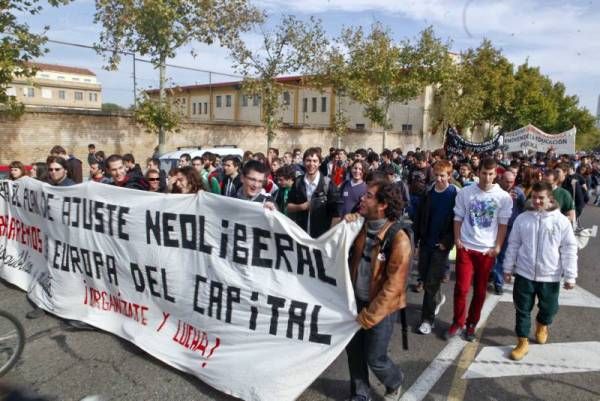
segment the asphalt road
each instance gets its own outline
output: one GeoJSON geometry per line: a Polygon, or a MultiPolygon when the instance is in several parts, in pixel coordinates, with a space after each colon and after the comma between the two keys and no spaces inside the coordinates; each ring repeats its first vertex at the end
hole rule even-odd
{"type": "MultiPolygon", "coordinates": [[[[62,320],[49,315],[37,320],[28,320],[23,317],[31,308],[23,292],[0,282],[0,306],[21,317],[27,334],[25,351],[17,366],[2,379],[54,400],[79,400],[91,394],[100,394],[107,400],[119,401],[138,400],[182,400],[217,401],[234,400],[192,376],[177,371],[116,336],[100,331],[74,331],[69,329],[62,320]]],[[[447,350],[448,343],[441,336],[452,318],[451,296],[453,285],[453,280],[442,287],[449,301],[443,306],[433,334],[428,336],[409,334],[409,351],[402,351],[399,323],[393,338],[390,353],[405,372],[404,400],[467,400],[471,401],[554,400],[585,401],[600,400],[600,360],[595,360],[592,354],[587,358],[597,367],[597,371],[554,374],[536,374],[490,378],[462,379],[464,373],[484,347],[514,344],[514,308],[511,302],[499,302],[492,311],[486,324],[479,332],[478,342],[471,344],[462,343],[457,358],[437,358],[440,352],[447,350]],[[420,383],[430,384],[421,397],[413,384],[420,378],[420,383]],[[438,371],[439,379],[426,374],[441,363],[449,367],[438,371]]],[[[562,306],[552,328],[549,343],[600,342],[600,308],[562,306]]],[[[345,353],[341,355],[300,397],[299,401],[346,400],[349,396],[348,373],[345,353]]],[[[596,296],[600,296],[600,278],[598,264],[600,257],[600,238],[592,238],[587,247],[580,252],[578,285],[596,296]]],[[[412,331],[419,322],[421,294],[411,293],[409,297],[408,319],[412,331]]],[[[584,213],[584,226],[600,225],[600,208],[589,206],[584,213]]],[[[492,375],[512,362],[505,358],[490,363],[488,372],[492,375]]],[[[374,378],[374,400],[380,400],[383,389],[374,378]]],[[[581,357],[574,354],[563,365],[574,366],[581,357]]],[[[533,359],[528,366],[531,374],[538,367],[533,359]]],[[[493,301],[494,294],[487,297],[493,301]]]]}

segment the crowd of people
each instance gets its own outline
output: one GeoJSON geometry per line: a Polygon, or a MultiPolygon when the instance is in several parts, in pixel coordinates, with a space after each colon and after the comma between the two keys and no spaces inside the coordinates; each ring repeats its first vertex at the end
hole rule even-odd
{"type": "MultiPolygon", "coordinates": [[[[527,354],[532,307],[537,296],[540,310],[536,318],[535,340],[542,345],[548,338],[548,328],[558,310],[558,296],[561,278],[566,289],[573,289],[577,275],[577,246],[575,235],[582,228],[581,215],[587,204],[600,205],[600,158],[593,154],[557,155],[552,149],[545,153],[506,155],[500,150],[481,155],[468,150],[449,156],[443,149],[403,152],[400,148],[376,153],[370,149],[345,150],[332,148],[325,154],[320,148],[296,149],[282,154],[275,148],[268,149],[267,154],[246,152],[242,158],[206,153],[199,157],[181,156],[177,167],[164,172],[160,159],[149,157],[143,170],[131,154],[107,156],[89,144],[89,179],[101,183],[151,192],[189,194],[203,191],[260,203],[289,217],[315,239],[342,220],[355,221],[360,214],[366,220],[350,251],[349,262],[361,329],[347,347],[350,368],[352,401],[370,400],[367,366],[386,387],[386,399],[397,399],[403,379],[403,373],[386,354],[398,311],[406,305],[406,290],[413,264],[417,273],[411,288],[423,294],[420,322],[416,325],[418,334],[427,335],[435,329],[436,316],[447,299],[439,288],[450,279],[449,253],[456,247],[455,281],[452,324],[443,332],[448,339],[462,334],[467,341],[476,340],[476,329],[487,292],[502,295],[505,281],[514,281],[517,345],[510,356],[519,361],[527,354]],[[474,295],[467,309],[467,296],[472,286],[474,295]]],[[[55,186],[69,186],[83,181],[83,162],[68,154],[63,147],[55,145],[45,163],[32,163],[31,176],[55,186]]],[[[10,163],[10,179],[15,180],[29,174],[21,162],[10,163]]]]}

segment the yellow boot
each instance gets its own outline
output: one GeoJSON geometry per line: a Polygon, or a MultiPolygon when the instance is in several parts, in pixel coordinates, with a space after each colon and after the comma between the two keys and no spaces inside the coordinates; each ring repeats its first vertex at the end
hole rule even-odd
{"type": "Polygon", "coordinates": [[[529,345],[528,338],[524,337],[519,337],[517,346],[513,349],[510,355],[510,359],[517,361],[521,360],[528,352],[528,347],[529,345]]]}
{"type": "Polygon", "coordinates": [[[544,344],[547,342],[548,338],[548,327],[547,325],[543,325],[540,323],[536,321],[536,330],[535,334],[536,342],[539,344],[544,344]]]}

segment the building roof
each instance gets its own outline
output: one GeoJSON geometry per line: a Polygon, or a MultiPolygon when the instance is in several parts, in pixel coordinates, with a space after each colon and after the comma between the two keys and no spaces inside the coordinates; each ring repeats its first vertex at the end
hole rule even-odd
{"type": "Polygon", "coordinates": [[[61,72],[66,73],[83,75],[96,76],[96,74],[88,69],[84,68],[75,67],[60,65],[51,64],[35,62],[29,62],[28,64],[33,67],[39,70],[46,71],[61,72]]]}
{"type": "MultiPolygon", "coordinates": [[[[232,81],[228,82],[223,82],[207,84],[202,84],[183,86],[177,86],[176,89],[183,91],[189,91],[201,89],[219,88],[235,86],[242,85],[243,81],[232,81]]],[[[285,84],[286,83],[292,83],[299,84],[305,76],[288,76],[286,77],[277,77],[277,82],[285,84]]],[[[145,92],[151,94],[159,93],[159,89],[150,89],[145,92]]],[[[173,88],[167,88],[170,89],[175,89],[173,88]]]]}

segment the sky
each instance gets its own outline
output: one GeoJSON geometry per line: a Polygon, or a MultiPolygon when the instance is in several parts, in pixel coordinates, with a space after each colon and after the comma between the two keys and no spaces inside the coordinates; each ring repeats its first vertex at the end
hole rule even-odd
{"type": "MultiPolygon", "coordinates": [[[[251,3],[267,11],[270,25],[275,25],[283,14],[292,14],[304,21],[311,16],[320,18],[327,33],[332,38],[337,36],[343,27],[360,25],[367,27],[378,20],[389,27],[397,40],[416,37],[425,27],[432,26],[438,37],[451,41],[451,50],[457,53],[478,46],[484,38],[490,39],[495,47],[500,48],[505,56],[516,65],[526,62],[533,66],[539,66],[543,74],[566,85],[568,94],[577,95],[581,104],[596,114],[600,89],[600,1],[543,0],[304,0],[293,2],[286,0],[256,0],[251,3]]],[[[95,8],[92,0],[75,0],[69,5],[58,8],[46,7],[39,15],[22,17],[34,32],[39,32],[48,24],[47,36],[51,39],[91,45],[99,38],[100,27],[93,23],[95,8]]],[[[102,69],[103,59],[90,50],[51,43],[43,61],[90,68],[96,73],[103,86],[103,100],[127,106],[133,102],[132,59],[124,59],[117,72],[109,72],[102,69]]],[[[202,70],[218,72],[213,74],[170,67],[167,72],[172,84],[185,85],[236,80],[234,71],[226,49],[195,43],[180,51],[170,64],[202,70]],[[197,54],[194,58],[189,52],[192,46],[197,54]]],[[[147,64],[138,62],[136,66],[137,90],[158,85],[158,73],[147,64]]],[[[258,46],[258,34],[250,32],[244,38],[254,47],[258,46]]]]}

